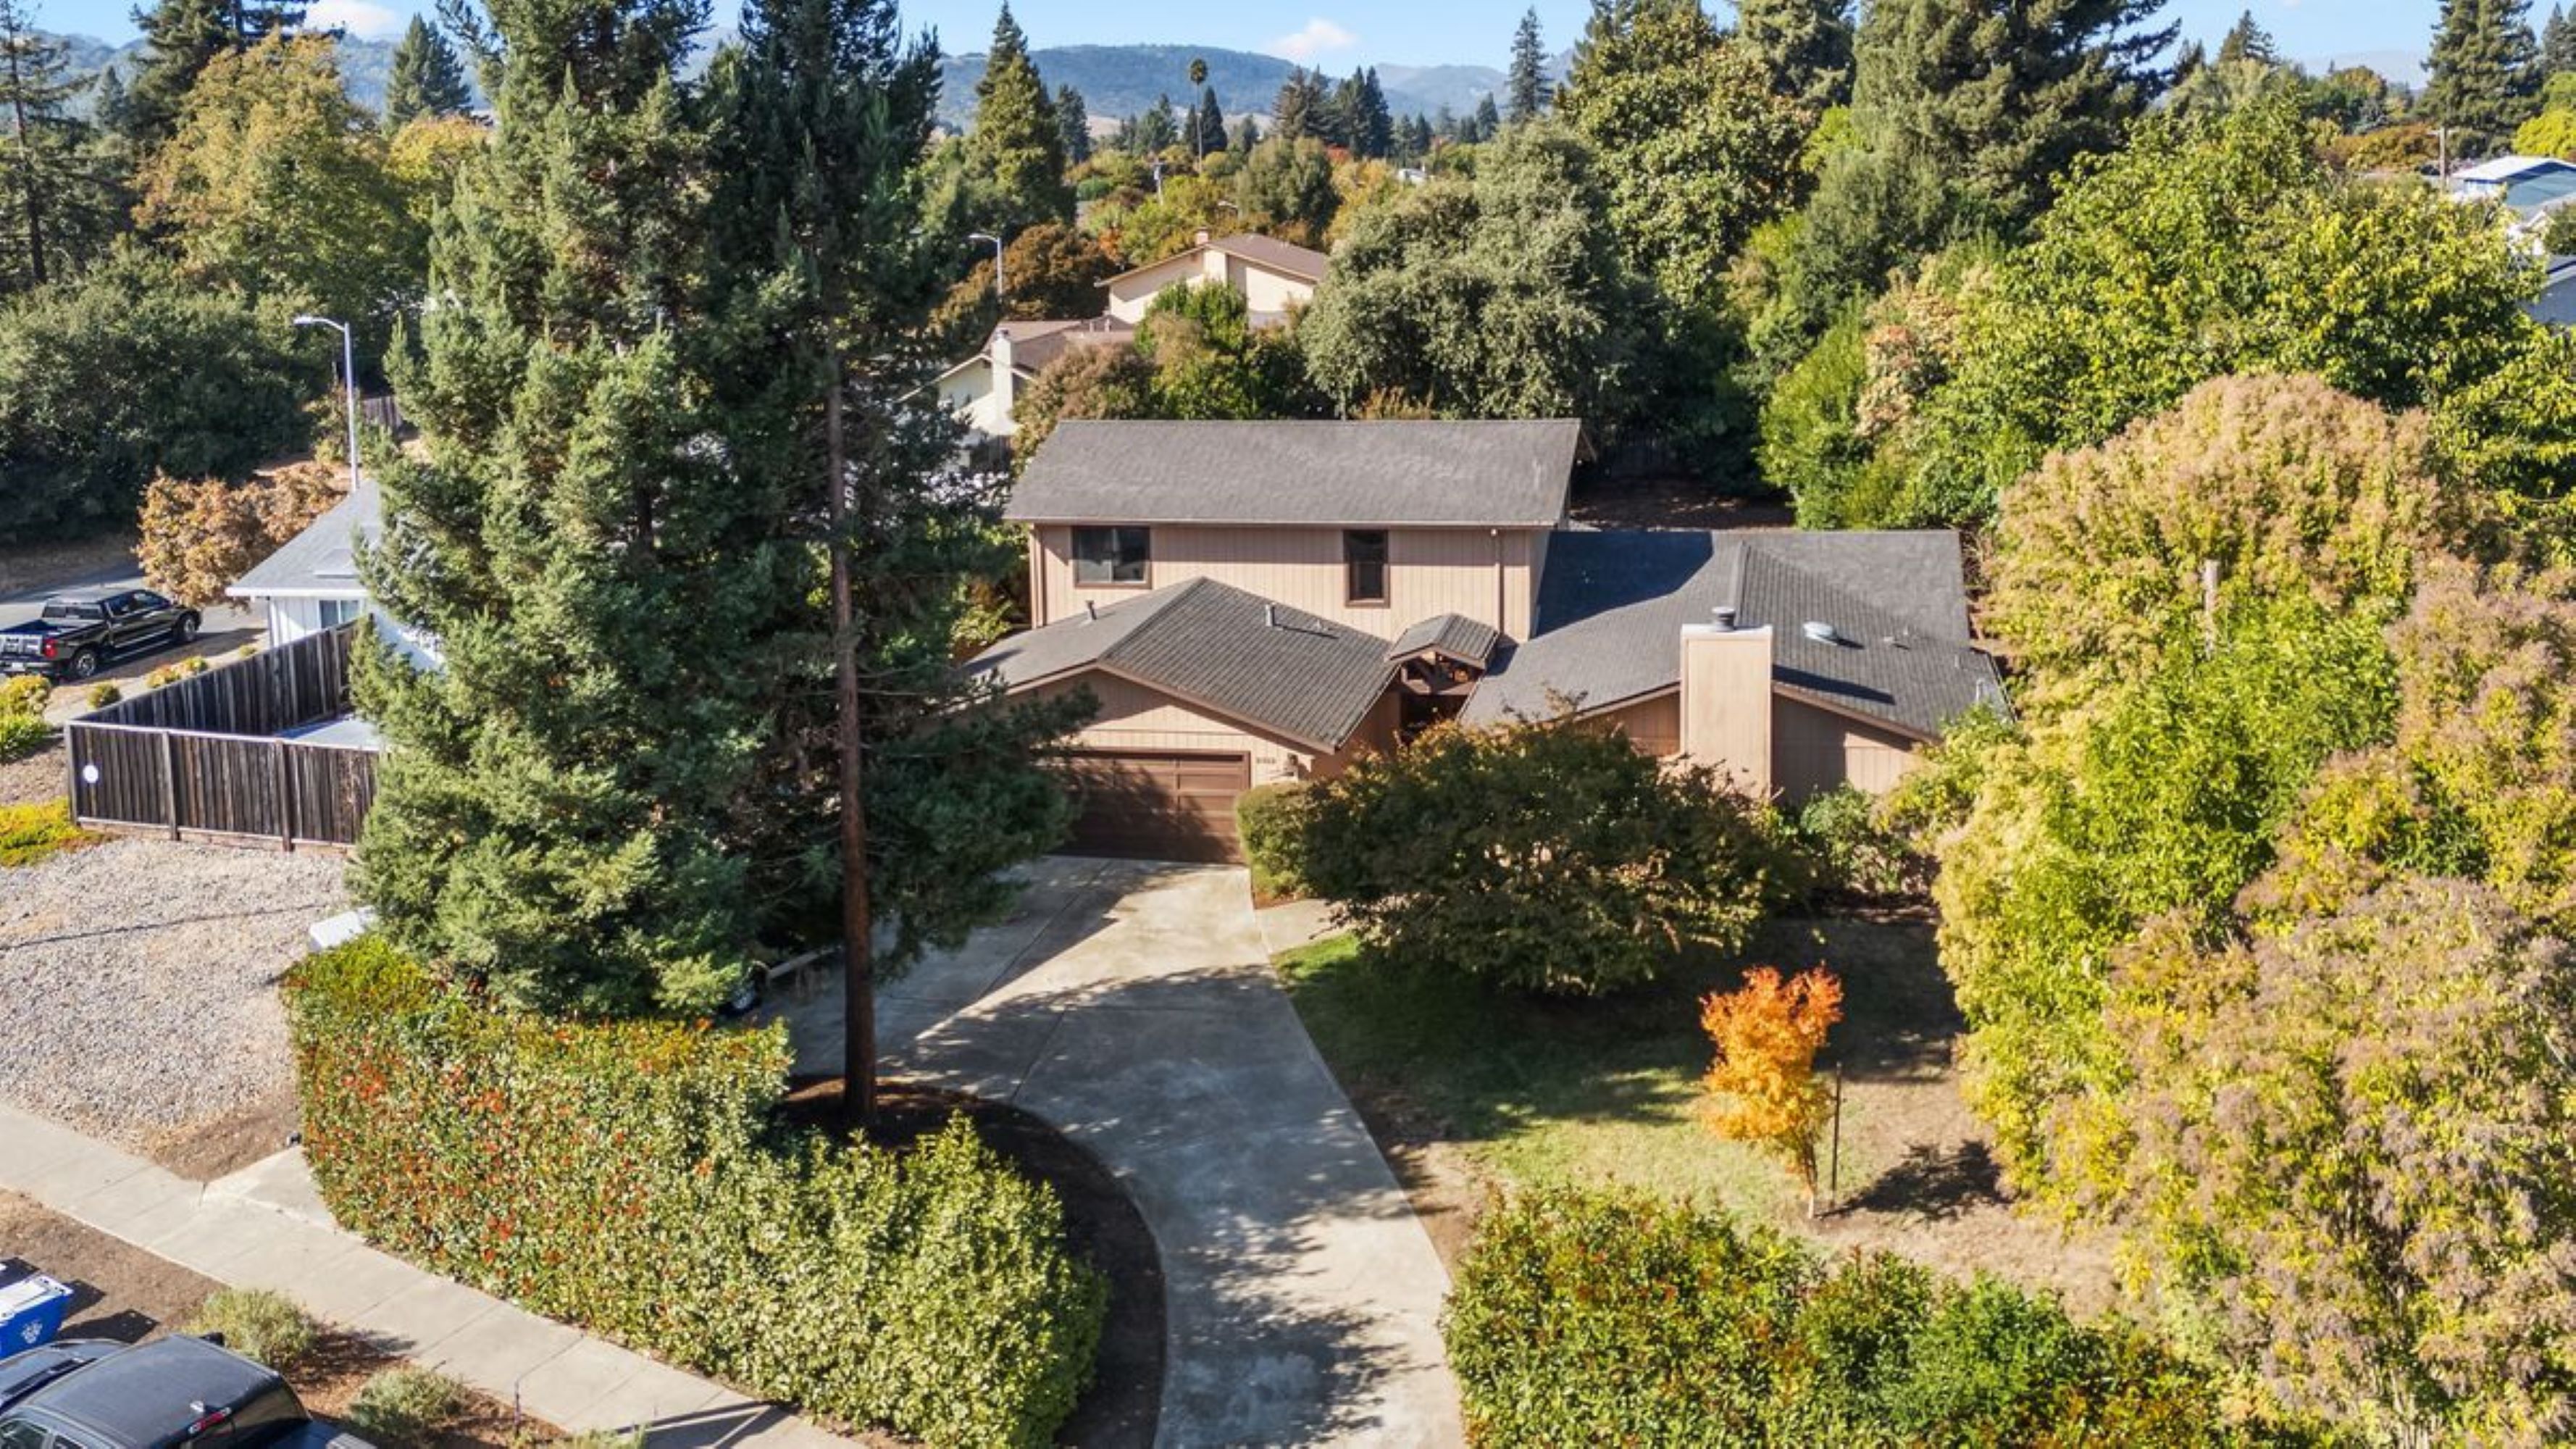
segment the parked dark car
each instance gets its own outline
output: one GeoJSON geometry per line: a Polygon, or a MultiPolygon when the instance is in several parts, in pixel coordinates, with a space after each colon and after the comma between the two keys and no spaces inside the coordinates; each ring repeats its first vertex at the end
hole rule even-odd
{"type": "Polygon", "coordinates": [[[0,1449],[170,1449],[200,1445],[223,1449],[373,1449],[366,1442],[311,1417],[281,1376],[204,1338],[172,1336],[136,1347],[99,1340],[65,1340],[0,1361],[0,1449]]]}
{"type": "Polygon", "coordinates": [[[150,590],[118,588],[66,592],[46,600],[39,619],[0,631],[0,674],[41,674],[52,679],[86,680],[107,661],[137,650],[193,642],[203,624],[200,614],[150,590]]]}

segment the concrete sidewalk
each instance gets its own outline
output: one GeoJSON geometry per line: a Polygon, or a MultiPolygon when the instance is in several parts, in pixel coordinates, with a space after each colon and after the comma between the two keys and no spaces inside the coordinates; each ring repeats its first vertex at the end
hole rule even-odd
{"type": "Polygon", "coordinates": [[[380,1253],[331,1225],[297,1154],[284,1154],[213,1185],[192,1183],[114,1147],[43,1119],[0,1106],[0,1189],[17,1192],[56,1212],[224,1284],[280,1292],[319,1318],[357,1332],[386,1351],[448,1375],[503,1403],[570,1432],[643,1430],[651,1444],[682,1449],[740,1445],[771,1449],[834,1449],[849,1442],[779,1410],[380,1253]]]}
{"type": "MultiPolygon", "coordinates": [[[[1011,1102],[1044,1118],[1094,1154],[1122,1180],[1155,1236],[1165,1274],[1166,1371],[1157,1444],[1176,1449],[1245,1444],[1449,1446],[1463,1442],[1460,1411],[1436,1324],[1449,1279],[1402,1190],[1275,981],[1242,870],[1051,858],[1027,867],[1028,886],[1009,920],[977,933],[958,951],[936,953],[880,991],[879,1021],[889,1074],[1011,1102]]],[[[838,1071],[841,1034],[837,979],[782,1007],[805,1070],[838,1071]]]]}

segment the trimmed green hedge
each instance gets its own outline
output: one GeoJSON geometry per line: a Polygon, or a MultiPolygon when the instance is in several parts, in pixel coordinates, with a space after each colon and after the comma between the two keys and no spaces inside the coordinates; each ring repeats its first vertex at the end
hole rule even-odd
{"type": "Polygon", "coordinates": [[[373,936],[308,958],[287,980],[307,1154],[324,1197],[341,1222],[390,1251],[514,1301],[835,1421],[889,1426],[933,1445],[1044,1445],[1088,1383],[1106,1309],[1104,1281],[1068,1251],[1054,1194],[1012,1173],[959,1122],[905,1154],[841,1146],[773,1124],[788,1065],[783,1034],[652,1022],[573,1024],[493,1011],[443,985],[389,945],[373,936]]]}
{"type": "Polygon", "coordinates": [[[1265,899],[1298,899],[1309,895],[1309,888],[1298,870],[1297,853],[1305,786],[1291,781],[1254,786],[1239,797],[1236,808],[1238,831],[1256,896],[1265,899]]]}
{"type": "Polygon", "coordinates": [[[1724,1214],[1615,1194],[1557,1192],[1525,1195],[1490,1212],[1462,1265],[1442,1325],[1475,1443],[1490,1445],[1981,1445],[2196,1446],[2312,1443],[2308,1436],[2267,1425],[2234,1424],[2212,1379],[2117,1320],[2078,1325],[2055,1304],[1988,1279],[1964,1286],[1891,1254],[1856,1255],[1828,1265],[1778,1232],[1739,1226],[1724,1214]]]}

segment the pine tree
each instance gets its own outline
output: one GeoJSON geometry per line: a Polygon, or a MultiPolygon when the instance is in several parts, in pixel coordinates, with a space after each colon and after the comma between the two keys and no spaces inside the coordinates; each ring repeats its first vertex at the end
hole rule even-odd
{"type": "Polygon", "coordinates": [[[1235,151],[1248,153],[1258,145],[1263,137],[1256,117],[1247,114],[1238,119],[1231,134],[1230,147],[1235,151]]]}
{"type": "Polygon", "coordinates": [[[2223,39],[2216,57],[2219,64],[2224,65],[2239,62],[2251,62],[2265,66],[2275,66],[2281,62],[2275,40],[2255,19],[2248,9],[2242,13],[2223,39]]]}
{"type": "Polygon", "coordinates": [[[187,94],[206,65],[217,55],[236,45],[228,0],[161,0],[149,10],[138,11],[135,19],[142,33],[143,56],[127,90],[127,136],[139,151],[148,151],[167,139],[176,128],[187,94]]]}
{"type": "Polygon", "coordinates": [[[1006,0],[999,14],[983,75],[976,85],[977,107],[965,147],[973,220],[981,229],[1005,235],[1040,221],[1071,221],[1074,195],[1064,176],[1068,166],[1057,116],[1006,0]]]}
{"type": "Polygon", "coordinates": [[[1509,117],[1515,123],[1533,120],[1547,107],[1551,87],[1545,76],[1546,56],[1537,12],[1533,8],[1526,11],[1517,28],[1512,45],[1506,90],[1509,100],[1509,117]]]}
{"type": "Polygon", "coordinates": [[[1203,87],[1200,99],[1192,117],[1194,149],[1201,156],[1224,151],[1228,142],[1223,112],[1212,87],[1203,87]]]}
{"type": "Polygon", "coordinates": [[[1091,159],[1093,148],[1087,105],[1081,93],[1069,84],[1057,88],[1054,99],[1054,107],[1064,155],[1069,166],[1078,166],[1091,159]]]}
{"type": "Polygon", "coordinates": [[[1125,149],[1136,155],[1153,158],[1182,140],[1178,114],[1168,94],[1159,96],[1155,105],[1128,123],[1125,149]]]}
{"type": "Polygon", "coordinates": [[[752,322],[709,367],[741,457],[788,492],[798,533],[830,556],[829,582],[806,575],[779,597],[795,614],[789,657],[802,662],[776,698],[782,727],[756,815],[782,873],[767,888],[837,902],[849,980],[848,1099],[864,1117],[873,1100],[873,985],[933,941],[953,942],[1009,899],[997,871],[1056,842],[1068,813],[1063,793],[1036,761],[1036,748],[1073,722],[1062,705],[1003,708],[957,675],[950,646],[968,605],[963,581],[1007,568],[1013,550],[999,526],[996,494],[954,473],[961,428],[930,385],[949,360],[928,320],[946,291],[954,250],[913,223],[938,98],[936,50],[905,46],[894,0],[751,0],[745,11],[743,55],[715,83],[710,311],[752,322]],[[828,868],[800,880],[792,867],[819,853],[828,868]],[[880,957],[872,943],[890,919],[893,949],[880,957]],[[842,890],[847,862],[866,867],[842,890]]]}
{"type": "Polygon", "coordinates": [[[460,57],[440,33],[423,18],[415,15],[392,56],[383,111],[386,130],[393,131],[417,118],[461,114],[471,107],[471,94],[460,57]]]}
{"type": "Polygon", "coordinates": [[[1501,128],[1501,116],[1494,96],[1489,92],[1480,98],[1473,120],[1475,131],[1474,139],[1478,141],[1491,140],[1501,128]]]}
{"type": "Polygon", "coordinates": [[[113,64],[102,69],[99,75],[92,110],[97,127],[107,133],[122,135],[131,124],[132,106],[122,74],[113,64]]]}
{"type": "Polygon", "coordinates": [[[1815,115],[1850,100],[1853,67],[1854,31],[1847,0],[1739,0],[1737,35],[1759,55],[1769,76],[1772,93],[1792,99],[1815,115]]]}
{"type": "Polygon", "coordinates": [[[381,476],[384,539],[359,565],[372,599],[437,642],[441,667],[419,670],[389,647],[364,651],[356,673],[359,703],[388,739],[354,883],[394,940],[508,1003],[580,1013],[703,1012],[736,989],[754,931],[754,904],[728,838],[748,793],[774,694],[761,665],[766,625],[808,582],[776,537],[793,501],[786,479],[743,466],[688,357],[697,337],[688,290],[700,271],[705,147],[674,81],[701,14],[691,0],[502,0],[489,10],[507,62],[495,79],[496,135],[461,172],[434,234],[429,273],[443,303],[420,318],[420,361],[394,364],[407,415],[420,423],[427,457],[392,459],[381,476]]]}
{"type": "Polygon", "coordinates": [[[1393,118],[1374,66],[1355,73],[1353,99],[1349,122],[1350,144],[1355,153],[1366,158],[1381,159],[1388,155],[1393,143],[1393,118]]]}
{"type": "Polygon", "coordinates": [[[88,128],[68,113],[68,104],[89,82],[66,80],[70,57],[64,44],[33,29],[33,16],[21,0],[0,0],[0,293],[40,286],[64,274],[66,260],[98,245],[106,198],[86,148],[88,128]]]}
{"type": "Polygon", "coordinates": [[[1293,70],[1288,80],[1283,83],[1274,101],[1274,136],[1290,141],[1310,137],[1324,137],[1329,128],[1325,117],[1328,101],[1321,76],[1300,66],[1293,70]]]}
{"type": "Polygon", "coordinates": [[[2537,71],[2538,47],[2527,23],[2528,0],[2444,0],[2429,61],[2430,80],[2422,99],[2425,112],[2452,131],[2453,155],[2481,155],[2508,142],[2515,128],[2532,113],[2539,80],[2537,71]]]}
{"type": "Polygon", "coordinates": [[[2571,22],[2562,5],[2554,5],[2542,30],[2540,42],[2540,64],[2544,79],[2576,71],[2576,22],[2571,22]]]}

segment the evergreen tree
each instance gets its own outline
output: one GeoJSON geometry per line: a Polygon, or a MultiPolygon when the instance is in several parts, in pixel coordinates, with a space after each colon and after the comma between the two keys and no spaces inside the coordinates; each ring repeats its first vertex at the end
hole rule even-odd
{"type": "Polygon", "coordinates": [[[2177,88],[2207,68],[2211,60],[2203,43],[2196,39],[2183,42],[2179,48],[2172,72],[2172,85],[2177,88]]]}
{"type": "Polygon", "coordinates": [[[1203,86],[1200,99],[1192,117],[1194,151],[1201,156],[1225,150],[1228,143],[1223,112],[1213,88],[1203,86]]]}
{"type": "Polygon", "coordinates": [[[1004,235],[1040,221],[1071,221],[1074,195],[1065,178],[1067,162],[1057,115],[1006,0],[998,17],[983,76],[977,83],[975,120],[965,142],[971,218],[982,229],[1004,235]]]}
{"type": "Polygon", "coordinates": [[[1379,160],[1388,155],[1393,143],[1393,118],[1374,66],[1355,73],[1352,109],[1349,120],[1349,143],[1357,155],[1379,160]]]}
{"type": "Polygon", "coordinates": [[[1282,85],[1274,101],[1272,134],[1284,140],[1293,141],[1309,137],[1325,138],[1329,129],[1325,117],[1328,101],[1321,76],[1300,66],[1292,70],[1291,76],[1282,85]]]}
{"type": "Polygon", "coordinates": [[[1177,112],[1168,94],[1159,96],[1156,104],[1130,122],[1125,149],[1144,158],[1156,156],[1181,141],[1181,130],[1177,112]]]}
{"type": "Polygon", "coordinates": [[[1770,79],[1771,93],[1792,99],[1809,112],[1817,114],[1849,100],[1852,84],[1854,32],[1847,0],[1739,0],[1737,35],[1758,54],[1770,79]]]}
{"type": "Polygon", "coordinates": [[[2540,44],[2540,65],[2545,78],[2576,71],[2576,22],[2571,22],[2562,5],[2554,5],[2541,33],[2540,44]]]}
{"type": "Polygon", "coordinates": [[[423,17],[415,15],[392,56],[384,105],[385,128],[390,132],[419,117],[461,114],[471,106],[471,95],[461,60],[452,46],[423,17]]]}
{"type": "Polygon", "coordinates": [[[2429,60],[2430,80],[2424,95],[2424,111],[2452,130],[2453,155],[2480,155],[2503,145],[2536,107],[2538,45],[2527,24],[2527,0],[2444,0],[2429,60]]]}
{"type": "Polygon", "coordinates": [[[1506,90],[1509,100],[1509,117],[1516,123],[1535,119],[1548,105],[1550,86],[1545,75],[1546,56],[1538,16],[1533,8],[1526,11],[1517,28],[1512,45],[1506,90]]]}
{"type": "Polygon", "coordinates": [[[1069,84],[1057,88],[1054,99],[1054,107],[1064,155],[1069,166],[1077,166],[1091,159],[1093,148],[1087,105],[1081,93],[1069,84]]]}
{"type": "Polygon", "coordinates": [[[1262,138],[1262,133],[1256,118],[1248,114],[1238,119],[1231,134],[1230,148],[1239,152],[1249,152],[1259,144],[1262,138]]]}
{"type": "Polygon", "coordinates": [[[1480,98],[1473,120],[1476,141],[1491,140],[1501,127],[1501,116],[1494,96],[1489,92],[1480,98]]]}
{"type": "Polygon", "coordinates": [[[496,135],[460,175],[431,245],[431,280],[444,302],[421,317],[419,361],[395,363],[407,415],[419,421],[427,457],[393,459],[381,477],[384,535],[359,565],[372,599],[437,642],[441,667],[417,669],[389,646],[364,650],[356,673],[359,703],[388,739],[354,883],[395,941],[516,1005],[593,1013],[703,1012],[736,989],[754,931],[754,904],[727,835],[747,793],[773,697],[756,647],[768,622],[807,582],[774,538],[793,501],[785,479],[743,469],[686,358],[706,167],[674,78],[704,12],[690,0],[494,0],[496,135]]]}
{"type": "Polygon", "coordinates": [[[67,80],[68,47],[33,28],[33,16],[22,0],[0,0],[0,294],[40,286],[66,273],[68,260],[94,250],[104,241],[106,197],[87,146],[88,128],[68,113],[68,104],[89,82],[67,80]]]}
{"type": "Polygon", "coordinates": [[[2251,62],[2266,66],[2277,66],[2281,60],[2274,39],[2255,19],[2251,11],[2246,10],[2223,38],[2216,57],[2221,66],[2241,62],[2251,62]]]}
{"type": "Polygon", "coordinates": [[[236,44],[227,0],[159,0],[150,10],[137,10],[135,20],[142,33],[142,57],[127,92],[127,136],[141,152],[159,146],[175,129],[187,95],[208,62],[236,44]]]}
{"type": "Polygon", "coordinates": [[[1431,123],[1434,136],[1441,140],[1454,142],[1461,140],[1460,121],[1453,108],[1445,102],[1436,110],[1431,123]]]}
{"type": "Polygon", "coordinates": [[[1009,899],[998,869],[1055,843],[1068,816],[1064,794],[1037,762],[1036,748],[1072,722],[1063,705],[1003,708],[952,668],[970,578],[1005,570],[1017,551],[999,525],[997,493],[954,470],[962,430],[930,385],[949,360],[929,319],[946,290],[952,239],[920,236],[915,222],[938,92],[936,50],[903,44],[894,0],[750,0],[741,54],[715,76],[710,311],[752,324],[717,336],[729,349],[709,359],[717,404],[733,422],[737,456],[787,497],[795,534],[829,556],[828,581],[813,574],[815,548],[791,554],[799,575],[773,604],[791,610],[788,657],[799,662],[776,695],[770,786],[744,802],[767,848],[754,884],[791,896],[835,900],[848,958],[850,1098],[864,1116],[873,1099],[872,986],[932,942],[952,943],[1009,899]],[[893,920],[892,951],[880,958],[872,944],[881,919],[893,920]]]}
{"type": "Polygon", "coordinates": [[[131,125],[132,105],[122,74],[113,64],[102,69],[98,77],[92,112],[95,123],[101,131],[114,135],[122,135],[131,125]]]}

